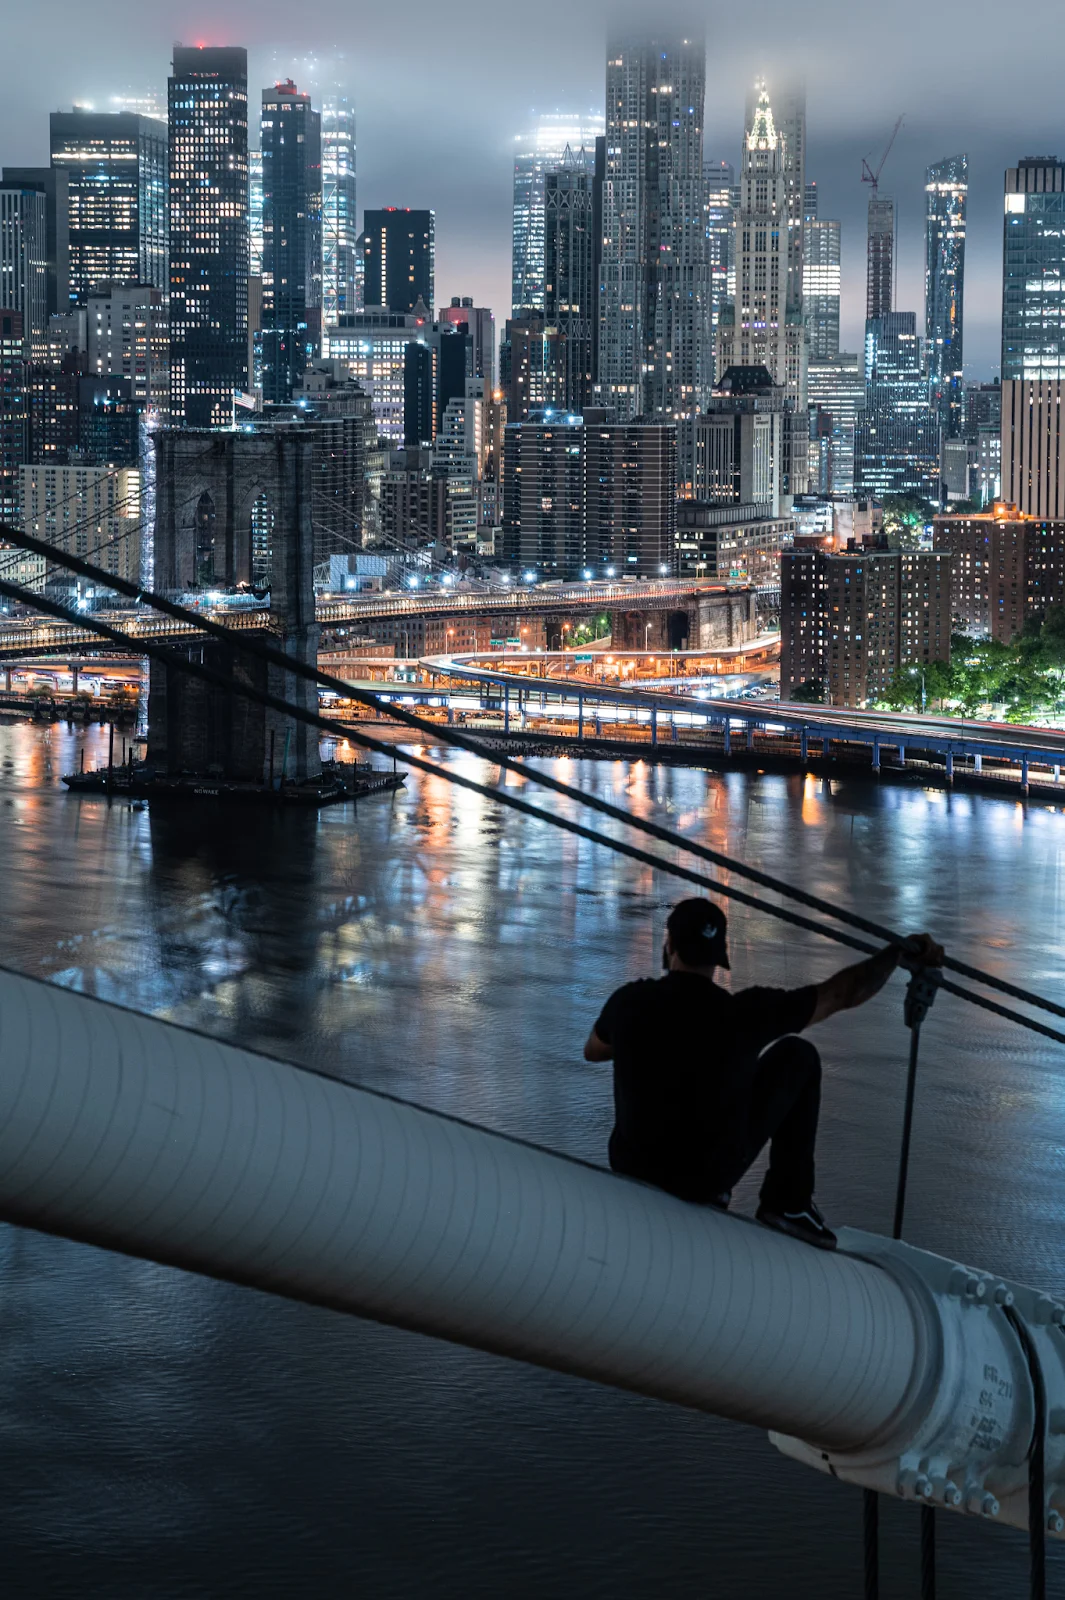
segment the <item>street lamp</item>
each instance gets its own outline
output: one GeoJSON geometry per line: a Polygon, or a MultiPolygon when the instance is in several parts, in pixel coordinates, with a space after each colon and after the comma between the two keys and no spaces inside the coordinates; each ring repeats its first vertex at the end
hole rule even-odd
{"type": "Polygon", "coordinates": [[[921,713],[923,716],[926,712],[927,701],[926,686],[926,678],[924,668],[912,667],[910,669],[911,673],[919,673],[921,684],[921,713]]]}

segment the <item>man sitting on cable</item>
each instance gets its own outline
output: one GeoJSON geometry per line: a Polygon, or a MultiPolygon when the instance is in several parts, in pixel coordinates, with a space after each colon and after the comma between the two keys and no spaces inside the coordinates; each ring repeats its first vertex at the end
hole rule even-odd
{"type": "Polygon", "coordinates": [[[820,1104],[821,1062],[815,1046],[795,1035],[839,1011],[863,1004],[881,989],[903,958],[908,965],[941,966],[944,952],[927,934],[911,936],[903,947],[891,946],[820,983],[793,990],[753,987],[732,994],[714,981],[716,968],[729,968],[725,914],[707,899],[685,899],[668,916],[663,956],[666,977],[627,983],[608,999],[585,1045],[585,1060],[614,1063],[615,1124],[608,1147],[612,1170],[660,1187],[686,1200],[728,1209],[732,1190],[769,1142],[770,1156],[756,1217],[764,1224],[822,1248],[833,1249],[837,1242],[814,1201],[814,1154],[820,1104]]]}

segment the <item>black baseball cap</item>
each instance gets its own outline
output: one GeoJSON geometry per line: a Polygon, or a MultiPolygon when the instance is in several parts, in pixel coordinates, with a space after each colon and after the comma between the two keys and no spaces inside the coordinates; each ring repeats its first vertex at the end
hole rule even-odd
{"type": "Polygon", "coordinates": [[[682,961],[690,965],[715,965],[726,969],[730,968],[726,942],[727,919],[718,906],[706,899],[692,898],[679,902],[670,912],[666,926],[673,946],[682,961]]]}

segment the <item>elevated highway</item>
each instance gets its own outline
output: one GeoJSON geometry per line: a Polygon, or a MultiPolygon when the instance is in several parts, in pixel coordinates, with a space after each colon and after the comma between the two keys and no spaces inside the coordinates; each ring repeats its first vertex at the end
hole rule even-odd
{"type": "Polygon", "coordinates": [[[941,758],[948,780],[960,758],[979,774],[985,759],[1006,763],[1018,770],[1022,787],[1028,786],[1030,766],[1052,770],[1056,781],[1065,762],[1065,731],[983,721],[737,699],[713,694],[714,679],[695,692],[660,690],[641,685],[611,686],[588,679],[534,678],[503,664],[516,658],[499,655],[498,664],[486,665],[484,654],[472,658],[440,656],[424,661],[427,670],[454,683],[477,683],[490,691],[499,705],[507,728],[513,711],[521,712],[534,702],[543,714],[560,710],[575,718],[580,737],[586,732],[586,719],[627,716],[629,720],[649,723],[652,743],[657,743],[661,728],[716,729],[728,754],[737,735],[753,750],[757,735],[791,738],[804,761],[813,750],[827,756],[834,742],[869,746],[872,770],[880,771],[884,751],[891,751],[901,766],[917,752],[941,758]]]}

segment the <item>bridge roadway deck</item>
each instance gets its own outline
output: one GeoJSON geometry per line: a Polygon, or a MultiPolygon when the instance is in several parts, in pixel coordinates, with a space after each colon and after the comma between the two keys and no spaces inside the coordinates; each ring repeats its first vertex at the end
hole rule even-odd
{"type": "MultiPolygon", "coordinates": [[[[533,588],[484,593],[466,592],[431,594],[373,594],[337,600],[320,598],[315,609],[318,623],[328,625],[399,616],[581,613],[620,608],[653,611],[677,609],[699,597],[725,593],[729,585],[663,580],[651,583],[608,583],[564,586],[558,589],[533,588]]],[[[110,648],[88,629],[39,618],[25,621],[9,621],[0,627],[0,660],[94,643],[101,649],[110,648]]],[[[136,637],[150,640],[193,639],[200,637],[194,626],[145,611],[101,612],[101,620],[136,637]]],[[[269,609],[221,607],[204,612],[211,620],[235,629],[269,629],[272,625],[269,609]]]]}
{"type": "Polygon", "coordinates": [[[879,768],[881,749],[894,749],[904,762],[908,748],[942,755],[949,774],[957,757],[986,758],[1013,762],[1022,768],[1022,782],[1030,764],[1057,768],[1065,763],[1065,731],[961,719],[729,699],[724,697],[708,698],[641,688],[609,688],[588,680],[537,679],[500,668],[470,665],[471,660],[484,661],[483,652],[474,657],[427,657],[423,666],[439,675],[497,688],[507,700],[520,695],[575,705],[579,715],[593,713],[596,704],[645,712],[656,726],[658,716],[682,716],[689,721],[723,728],[727,741],[735,731],[752,735],[755,730],[791,733],[799,738],[805,755],[810,742],[821,741],[825,749],[832,740],[871,746],[874,768],[879,768]]]}

